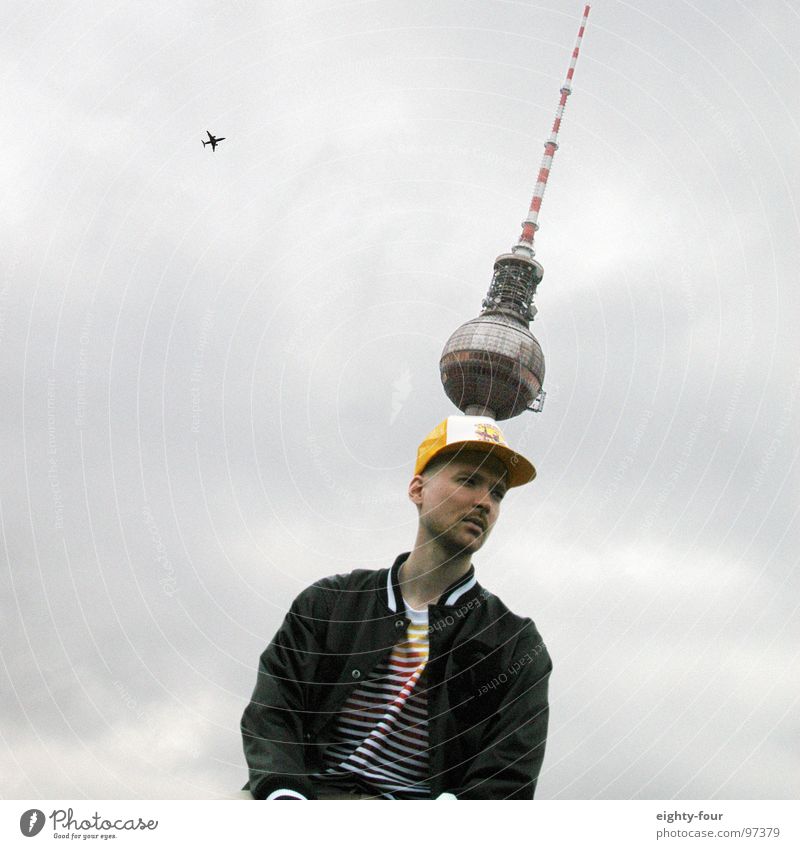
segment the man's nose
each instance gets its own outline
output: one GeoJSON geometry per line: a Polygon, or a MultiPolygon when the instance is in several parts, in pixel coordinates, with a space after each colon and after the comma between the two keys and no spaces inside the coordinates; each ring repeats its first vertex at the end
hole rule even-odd
{"type": "Polygon", "coordinates": [[[488,488],[484,488],[476,492],[475,497],[475,506],[487,512],[491,509],[492,504],[491,497],[491,493],[488,488]]]}

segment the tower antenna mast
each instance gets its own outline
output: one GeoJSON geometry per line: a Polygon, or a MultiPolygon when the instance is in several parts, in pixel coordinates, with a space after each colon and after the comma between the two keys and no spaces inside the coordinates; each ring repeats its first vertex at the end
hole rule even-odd
{"type": "Polygon", "coordinates": [[[550,136],[544,145],[545,150],[527,217],[522,223],[522,232],[517,245],[512,248],[512,252],[530,257],[534,256],[533,242],[535,233],[538,229],[538,217],[555,153],[558,148],[557,138],[568,96],[572,93],[572,82],[582,40],[591,6],[585,5],[577,37],[564,83],[560,90],[560,98],[550,136]]]}
{"type": "Polygon", "coordinates": [[[545,371],[544,354],[528,326],[538,312],[533,300],[545,269],[534,257],[533,243],[544,192],[558,145],[557,140],[567,99],[572,90],[572,81],[590,8],[586,4],[564,84],[550,136],[544,145],[545,150],[528,214],[522,224],[522,232],[516,245],[496,258],[491,282],[479,316],[463,324],[449,337],[440,359],[440,374],[444,390],[450,400],[468,416],[486,416],[503,421],[527,410],[541,412],[546,392],[542,388],[545,371]]]}

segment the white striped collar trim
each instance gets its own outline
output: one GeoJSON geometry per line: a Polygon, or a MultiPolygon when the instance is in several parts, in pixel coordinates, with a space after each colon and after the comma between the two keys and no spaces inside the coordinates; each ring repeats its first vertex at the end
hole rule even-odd
{"type": "Polygon", "coordinates": [[[397,612],[397,603],[392,584],[393,567],[388,570],[387,581],[387,593],[388,605],[393,612],[397,612]]]}
{"type": "Polygon", "coordinates": [[[461,586],[455,589],[444,601],[445,606],[451,606],[466,592],[474,587],[477,583],[477,577],[474,573],[471,579],[461,586]]]}
{"type": "MultiPolygon", "coordinates": [[[[399,583],[399,568],[407,558],[407,554],[400,563],[396,561],[388,571],[386,581],[387,603],[392,613],[398,613],[398,593],[402,593],[399,583]],[[397,594],[393,581],[397,572],[397,594]]],[[[477,575],[471,563],[470,572],[463,578],[464,582],[452,589],[442,603],[446,606],[452,606],[467,592],[477,586],[477,575]]]]}

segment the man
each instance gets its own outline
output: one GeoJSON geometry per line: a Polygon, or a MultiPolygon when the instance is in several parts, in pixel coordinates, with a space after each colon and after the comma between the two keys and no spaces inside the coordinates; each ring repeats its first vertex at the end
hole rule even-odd
{"type": "Polygon", "coordinates": [[[477,582],[471,556],[480,550],[496,523],[506,490],[530,482],[536,474],[530,462],[509,448],[494,419],[474,416],[451,416],[435,428],[420,445],[408,495],[418,509],[419,523],[413,551],[399,556],[389,570],[360,570],[319,580],[297,597],[277,634],[262,655],[256,687],[241,724],[251,794],[260,799],[379,798],[532,799],[543,758],[548,720],[547,683],[553,665],[532,620],[516,615],[477,582]]]}

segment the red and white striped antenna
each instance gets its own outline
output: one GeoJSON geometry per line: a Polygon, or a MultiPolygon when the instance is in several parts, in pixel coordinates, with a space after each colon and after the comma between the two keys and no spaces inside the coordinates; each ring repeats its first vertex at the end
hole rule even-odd
{"type": "Polygon", "coordinates": [[[572,90],[572,81],[590,8],[587,4],[584,9],[581,23],[565,81],[560,90],[561,94],[550,136],[544,145],[545,150],[528,214],[522,223],[522,231],[518,244],[512,248],[512,253],[520,253],[529,257],[534,257],[533,241],[535,233],[538,229],[538,217],[555,153],[558,148],[557,139],[567,99],[572,90]]]}

